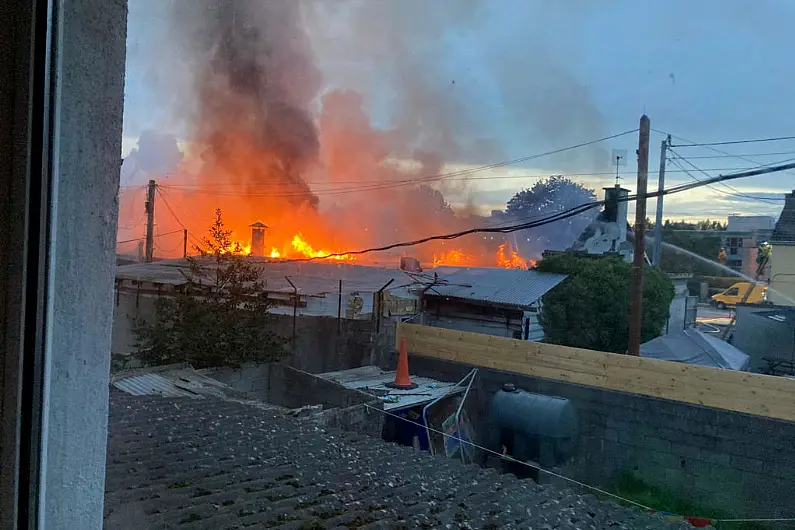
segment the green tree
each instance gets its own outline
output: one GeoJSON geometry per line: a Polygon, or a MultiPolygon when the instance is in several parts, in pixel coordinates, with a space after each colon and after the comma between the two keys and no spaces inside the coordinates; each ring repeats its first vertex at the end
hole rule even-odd
{"type": "MultiPolygon", "coordinates": [[[[725,271],[718,264],[718,258],[722,244],[722,233],[726,228],[726,224],[717,221],[705,220],[693,222],[667,220],[663,223],[662,230],[663,245],[660,262],[660,266],[663,271],[671,273],[687,273],[708,276],[722,275],[725,271]],[[694,254],[715,263],[708,263],[692,255],[694,254]]],[[[654,232],[654,223],[647,220],[648,235],[653,236],[654,232]]]]}
{"type": "MultiPolygon", "coordinates": [[[[628,343],[629,290],[631,275],[631,265],[617,257],[591,258],[568,253],[548,257],[538,264],[538,271],[568,274],[568,278],[545,296],[540,321],[545,333],[545,341],[556,344],[625,354],[628,343]]],[[[643,308],[641,339],[645,342],[659,336],[668,318],[670,304],[674,296],[674,287],[669,277],[658,269],[646,266],[644,273],[643,308]]]]}
{"type": "MultiPolygon", "coordinates": [[[[548,178],[539,180],[531,187],[518,192],[508,201],[505,214],[514,220],[539,218],[573,208],[596,200],[595,191],[560,175],[553,175],[548,178]]],[[[526,246],[533,250],[542,251],[547,249],[562,250],[569,247],[580,235],[598,213],[598,209],[595,208],[584,213],[523,232],[519,236],[520,247],[526,246]]]]}
{"type": "Polygon", "coordinates": [[[196,368],[215,366],[229,366],[236,367],[249,362],[272,362],[282,357],[284,341],[273,332],[273,315],[268,312],[271,304],[268,300],[259,269],[231,239],[232,231],[225,229],[220,208],[210,231],[210,237],[203,238],[203,244],[196,247],[200,256],[188,258],[188,270],[183,272],[186,282],[173,296],[161,296],[156,303],[156,315],[153,321],[135,319],[132,326],[137,345],[137,357],[146,365],[159,365],[175,363],[188,363],[196,368]]]}

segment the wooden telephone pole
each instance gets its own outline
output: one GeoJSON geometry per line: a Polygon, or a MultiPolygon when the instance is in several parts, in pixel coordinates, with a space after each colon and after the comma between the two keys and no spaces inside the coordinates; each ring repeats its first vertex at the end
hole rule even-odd
{"type": "Polygon", "coordinates": [[[640,118],[639,139],[639,145],[637,153],[638,162],[636,216],[634,234],[634,260],[632,270],[630,297],[628,354],[639,356],[640,350],[642,319],[642,306],[643,276],[645,261],[645,233],[646,203],[650,133],[650,120],[645,114],[640,118]]]}
{"type": "Polygon", "coordinates": [[[150,180],[148,185],[147,196],[147,200],[145,204],[145,209],[147,217],[146,225],[145,246],[145,262],[152,262],[153,258],[154,242],[154,201],[156,188],[156,184],[155,180],[150,180]]]}

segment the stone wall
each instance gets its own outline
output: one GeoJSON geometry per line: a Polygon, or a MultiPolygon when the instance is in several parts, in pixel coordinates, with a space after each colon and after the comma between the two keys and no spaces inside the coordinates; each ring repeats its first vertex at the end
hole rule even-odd
{"type": "MultiPolygon", "coordinates": [[[[647,483],[702,506],[749,518],[793,516],[791,499],[795,497],[795,424],[788,422],[612,391],[481,368],[479,372],[480,383],[487,397],[508,381],[527,391],[569,398],[578,411],[581,436],[577,456],[561,470],[562,474],[580,481],[607,489],[614,488],[623,474],[631,474],[647,483]]],[[[458,380],[472,367],[433,359],[411,356],[410,373],[450,381],[458,380]]]]}

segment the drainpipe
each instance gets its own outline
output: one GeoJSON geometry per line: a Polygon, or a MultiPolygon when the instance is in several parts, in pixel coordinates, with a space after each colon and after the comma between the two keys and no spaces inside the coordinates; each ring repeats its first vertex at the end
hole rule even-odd
{"type": "Polygon", "coordinates": [[[293,317],[292,328],[291,349],[294,355],[296,352],[296,331],[297,315],[298,293],[298,289],[288,276],[285,276],[286,281],[290,284],[294,291],[293,298],[293,317]]]}

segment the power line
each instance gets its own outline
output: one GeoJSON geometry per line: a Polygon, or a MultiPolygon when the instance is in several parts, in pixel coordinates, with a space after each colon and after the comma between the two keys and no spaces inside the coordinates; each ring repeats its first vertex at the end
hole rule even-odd
{"type": "MultiPolygon", "coordinates": [[[[464,176],[483,171],[503,167],[533,160],[596,144],[637,132],[638,129],[633,129],[624,132],[569,146],[527,156],[514,159],[457,171],[390,182],[375,182],[368,186],[358,186],[329,190],[325,193],[315,193],[315,195],[335,195],[354,192],[369,191],[415,185],[421,183],[445,180],[464,176]]],[[[303,196],[305,192],[292,192],[273,196],[278,197],[303,196]]]]}
{"type": "MultiPolygon", "coordinates": [[[[223,188],[213,188],[207,189],[200,185],[159,185],[160,188],[171,191],[183,192],[189,194],[195,194],[225,197],[282,198],[302,197],[306,194],[302,192],[284,192],[250,191],[253,186],[245,186],[237,187],[231,184],[227,191],[217,191],[223,188]]],[[[379,185],[368,188],[364,187],[330,188],[310,192],[314,195],[319,197],[352,193],[374,191],[396,186],[383,186],[379,185]]],[[[495,176],[471,177],[456,179],[469,181],[478,180],[527,179],[544,179],[556,173],[544,174],[495,176]]],[[[614,172],[594,172],[590,173],[576,173],[556,174],[561,176],[571,178],[585,176],[613,176],[614,172]]],[[[749,167],[732,167],[708,168],[703,171],[740,171],[756,167],[761,164],[749,167]]],[[[274,188],[281,186],[277,183],[259,185],[254,187],[274,188]]],[[[683,168],[678,170],[669,170],[668,173],[687,173],[683,168]]]]}
{"type": "MultiPolygon", "coordinates": [[[[677,135],[671,134],[672,137],[680,141],[687,142],[693,146],[703,146],[707,149],[714,152],[748,162],[752,163],[758,166],[769,167],[771,165],[753,159],[748,157],[748,155],[743,155],[733,154],[723,150],[704,144],[699,144],[689,139],[677,135]]],[[[661,131],[655,130],[655,132],[662,134],[666,134],[661,131]]],[[[793,173],[788,171],[787,173],[794,175],[793,173]]]]}
{"type": "Polygon", "coordinates": [[[688,159],[706,159],[729,158],[756,157],[777,156],[786,155],[790,155],[795,154],[795,151],[781,151],[777,152],[757,153],[733,154],[728,153],[717,155],[695,156],[689,156],[688,159]]]}
{"type": "MultiPolygon", "coordinates": [[[[722,192],[722,190],[718,190],[712,186],[708,186],[713,190],[733,196],[747,198],[764,202],[775,204],[775,199],[770,199],[755,197],[745,193],[725,183],[720,184],[735,193],[722,192]]],[[[706,171],[701,169],[687,159],[678,154],[677,152],[672,149],[668,150],[679,159],[691,166],[693,168],[709,178],[711,177],[706,171]]],[[[673,163],[682,169],[692,178],[697,181],[700,180],[694,176],[687,170],[680,165],[675,159],[670,159],[673,163]]]]}
{"type": "MultiPolygon", "coordinates": [[[[145,240],[145,237],[138,237],[140,238],[128,239],[130,240],[117,241],[117,244],[121,244],[139,241],[145,240]]],[[[174,230],[176,231],[172,231],[160,234],[155,235],[154,237],[160,237],[174,234],[183,232],[181,231],[183,230],[174,230]]]]}
{"type": "MultiPolygon", "coordinates": [[[[795,136],[784,136],[782,137],[773,137],[757,139],[750,139],[718,142],[700,143],[693,143],[678,145],[671,145],[671,147],[700,147],[743,144],[790,140],[795,139],[795,136]]],[[[685,141],[690,141],[681,139],[685,141]]]]}
{"type": "MultiPolygon", "coordinates": [[[[282,183],[276,182],[265,182],[261,183],[231,184],[177,184],[157,185],[160,187],[171,190],[181,190],[191,192],[202,192],[215,194],[219,191],[229,190],[233,191],[244,190],[276,188],[284,187],[282,183]]],[[[492,175],[450,178],[449,180],[495,180],[518,179],[541,179],[559,175],[565,177],[602,176],[614,177],[615,171],[564,173],[551,171],[547,173],[505,175],[492,175]]],[[[727,167],[705,168],[705,171],[739,171],[752,168],[763,164],[754,161],[752,166],[736,167],[738,166],[727,167]]],[[[370,184],[374,185],[379,183],[369,180],[351,180],[349,181],[337,181],[329,184],[370,184]]],[[[321,189],[313,192],[336,191],[347,188],[335,186],[321,189]]],[[[327,184],[327,182],[313,181],[305,181],[307,185],[320,184],[327,184]]],[[[779,153],[780,154],[795,154],[795,151],[779,153]]],[[[691,157],[689,159],[704,158],[712,157],[691,157]]],[[[734,157],[738,155],[724,155],[728,157],[734,157]]],[[[671,172],[685,172],[675,170],[671,172]]]]}
{"type": "Polygon", "coordinates": [[[188,233],[188,237],[193,241],[194,245],[201,246],[203,243],[190,233],[185,225],[181,221],[166,199],[164,193],[161,189],[161,186],[157,185],[155,189],[158,194],[169,212],[179,225],[188,233]]]}
{"type": "MultiPolygon", "coordinates": [[[[358,255],[389,250],[396,248],[409,247],[436,240],[451,240],[475,233],[510,233],[521,230],[538,227],[571,217],[605,204],[605,200],[583,204],[536,221],[501,227],[488,227],[474,228],[450,234],[431,236],[413,241],[401,242],[362,250],[334,253],[319,257],[304,258],[281,260],[286,262],[305,261],[311,261],[342,256],[358,255]]],[[[756,169],[728,175],[719,175],[711,178],[677,186],[660,191],[652,192],[645,194],[646,199],[673,194],[720,182],[755,176],[779,171],[783,171],[795,168],[795,162],[776,166],[756,169]]],[[[627,197],[619,198],[618,201],[625,202],[636,200],[638,195],[628,195],[627,197]]]]}

